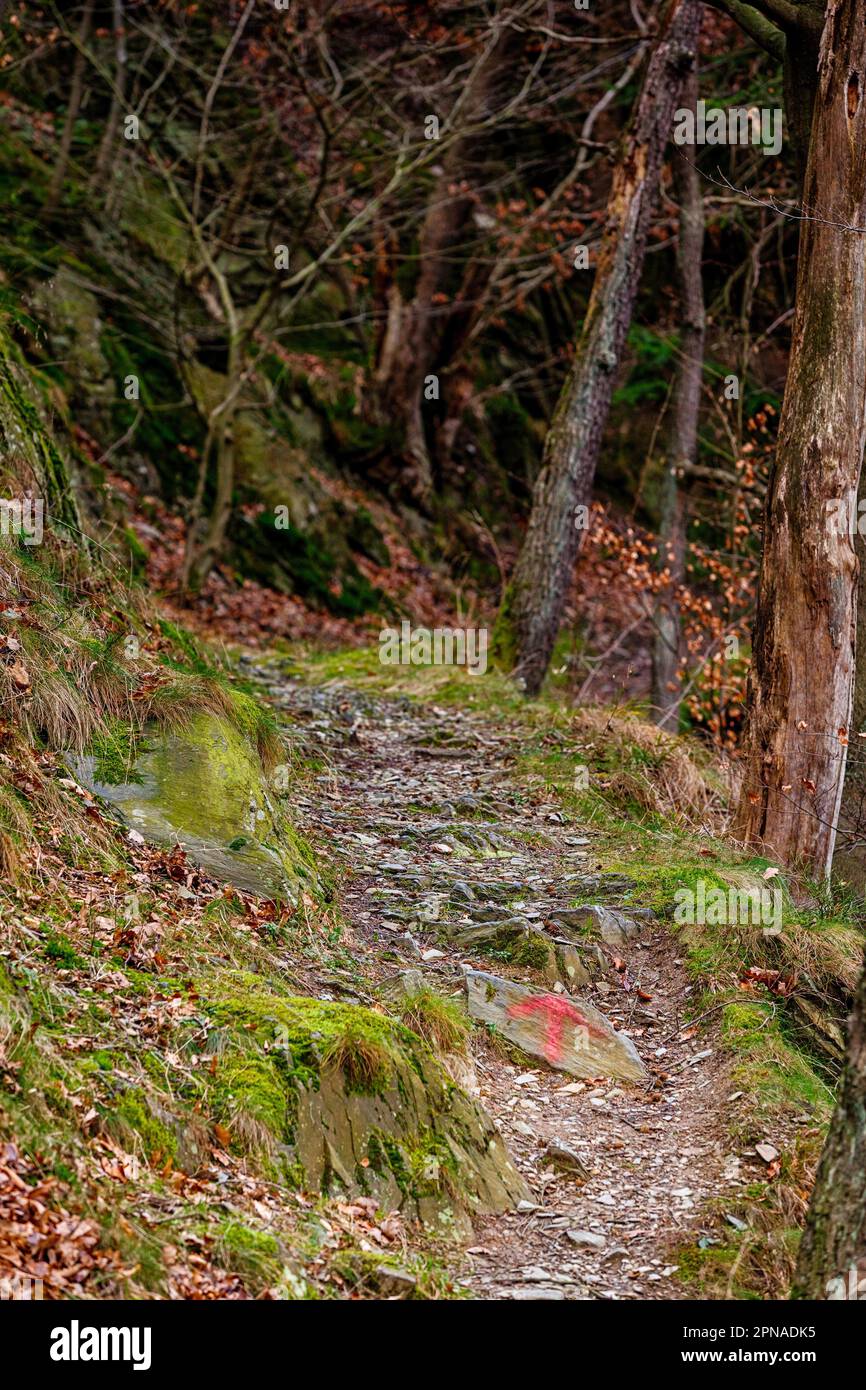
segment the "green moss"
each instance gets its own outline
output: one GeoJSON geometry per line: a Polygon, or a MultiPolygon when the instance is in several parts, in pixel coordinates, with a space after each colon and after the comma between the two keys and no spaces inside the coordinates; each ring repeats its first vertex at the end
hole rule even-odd
{"type": "Polygon", "coordinates": [[[504,590],[494,626],[490,647],[491,659],[501,671],[508,672],[513,670],[517,662],[517,635],[513,615],[514,593],[513,585],[509,584],[504,590]]]}
{"type": "Polygon", "coordinates": [[[146,568],[149,555],[146,547],[142,544],[133,528],[128,526],[122,530],[122,541],[128,553],[130,567],[133,573],[139,576],[143,574],[146,568]]]}
{"type": "Polygon", "coordinates": [[[404,1025],[363,1007],[342,1003],[324,1002],[301,996],[282,997],[261,991],[264,986],[251,975],[243,978],[250,991],[209,1003],[207,1008],[215,1023],[230,1030],[235,1044],[243,1037],[258,1047],[273,1049],[268,1065],[278,1069],[285,1082],[294,1080],[316,1087],[323,1065],[337,1065],[343,1072],[350,1088],[373,1092],[381,1090],[392,1076],[394,1067],[409,1058],[421,1070],[415,1055],[425,1051],[423,1042],[404,1025]]]}
{"type": "Polygon", "coordinates": [[[95,734],[91,741],[88,751],[94,758],[94,776],[98,781],[107,785],[141,784],[142,780],[136,770],[136,762],[143,745],[137,731],[115,719],[104,729],[95,734]]]}
{"type": "Polygon", "coordinates": [[[77,952],[72,942],[62,933],[47,932],[43,952],[44,957],[62,968],[77,969],[84,967],[87,963],[77,952]]]}
{"type": "Polygon", "coordinates": [[[230,692],[235,721],[211,713],[187,712],[177,730],[147,726],[148,744],[138,744],[134,775],[116,783],[129,756],[118,734],[99,744],[100,757],[82,761],[76,768],[79,777],[101,796],[118,806],[128,820],[149,839],[161,844],[182,843],[195,861],[219,879],[265,897],[282,899],[298,897],[298,880],[315,885],[314,857],[290,823],[285,807],[269,792],[251,735],[260,725],[259,707],[243,692],[230,692]],[[103,781],[97,773],[102,768],[111,780],[103,781]]]}
{"type": "Polygon", "coordinates": [[[528,934],[520,937],[510,950],[510,959],[513,964],[537,970],[543,970],[549,961],[550,949],[547,943],[533,934],[528,934]]]}
{"type": "MultiPolygon", "coordinates": [[[[738,1242],[719,1243],[702,1247],[696,1245],[682,1246],[675,1250],[672,1261],[677,1264],[677,1278],[688,1290],[692,1297],[703,1299],[725,1297],[738,1254],[738,1242]]],[[[738,1289],[734,1297],[757,1297],[755,1293],[750,1294],[738,1289]]]]}
{"type": "Polygon", "coordinates": [[[130,1088],[122,1093],[109,1113],[109,1124],[124,1138],[136,1137],[142,1152],[148,1161],[157,1166],[175,1158],[177,1153],[177,1138],[161,1120],[157,1119],[149,1105],[145,1094],[140,1088],[130,1088]]]}
{"type": "Polygon", "coordinates": [[[409,1169],[411,1177],[411,1190],[416,1197],[437,1196],[447,1195],[456,1197],[459,1189],[459,1173],[456,1158],[444,1138],[432,1132],[426,1132],[409,1155],[409,1169]]]}
{"type": "Polygon", "coordinates": [[[217,1065],[210,1096],[215,1117],[227,1127],[235,1140],[243,1147],[249,1149],[269,1147],[269,1140],[288,1142],[291,1138],[294,1097],[286,1083],[278,1054],[273,1056],[242,1053],[221,1057],[217,1065]]]}
{"type": "Polygon", "coordinates": [[[273,1235],[266,1232],[256,1231],[236,1220],[230,1218],[218,1227],[214,1242],[214,1253],[219,1263],[225,1268],[240,1275],[251,1290],[257,1293],[277,1283],[282,1269],[279,1243],[273,1235]]]}
{"type": "Polygon", "coordinates": [[[741,1086],[748,1086],[748,1094],[757,1119],[784,1110],[800,1113],[805,1109],[819,1121],[828,1121],[833,1103],[832,1091],[816,1071],[809,1058],[786,1039],[778,1007],[772,1001],[754,1000],[727,1004],[722,1015],[722,1035],[725,1046],[735,1058],[734,1080],[741,1086]]]}

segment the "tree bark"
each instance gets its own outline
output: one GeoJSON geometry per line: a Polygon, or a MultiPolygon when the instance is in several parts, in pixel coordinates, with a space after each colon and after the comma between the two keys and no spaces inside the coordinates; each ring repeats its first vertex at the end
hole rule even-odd
{"type": "Polygon", "coordinates": [[[857,493],[866,434],[866,256],[862,230],[866,225],[866,0],[830,0],[821,44],[817,90],[805,185],[793,339],[775,463],[769,486],[748,696],[745,767],[736,829],[743,840],[816,875],[828,874],[832,862],[850,726],[854,667],[857,566],[853,540],[857,493]]]}
{"type": "Polygon", "coordinates": [[[58,203],[68,167],[75,125],[79,113],[84,84],[84,74],[86,62],[86,47],[91,29],[95,0],[86,0],[80,25],[66,114],[57,158],[46,197],[44,208],[46,216],[50,216],[58,203]]]}
{"type": "Polygon", "coordinates": [[[837,1106],[834,1112],[817,1173],[800,1248],[791,1296],[798,1299],[863,1298],[866,1294],[866,1100],[866,968],[858,986],[849,1023],[848,1055],[837,1106]],[[859,1295],[856,1288],[862,1278],[864,1287],[859,1295]]]}
{"type": "Polygon", "coordinates": [[[866,469],[861,474],[858,497],[857,524],[854,542],[858,566],[856,601],[857,623],[851,723],[850,754],[846,760],[845,777],[839,817],[839,829],[833,867],[856,888],[866,887],[866,749],[860,734],[866,732],[866,593],[866,541],[860,528],[866,529],[866,469]]]}
{"type": "Polygon", "coordinates": [[[112,0],[112,15],[115,44],[115,71],[114,86],[109,113],[98,152],[92,183],[94,189],[99,188],[108,173],[112,159],[120,157],[116,145],[123,104],[125,100],[128,70],[124,7],[123,0],[112,0]]]}
{"type": "Polygon", "coordinates": [[[581,536],[576,526],[577,506],[588,505],[603,432],[642,269],[649,223],[656,205],[663,156],[684,82],[695,62],[701,7],[694,0],[668,0],[647,62],[635,108],[616,164],[607,220],[588,309],[569,376],[561,394],[546,441],[542,469],[535,487],[532,511],[524,543],[496,625],[497,657],[522,677],[526,691],[535,695],[541,686],[558,632],[581,536]]]}
{"type": "MultiPolygon", "coordinates": [[[[450,312],[444,298],[452,288],[454,275],[450,260],[467,227],[475,203],[471,191],[461,187],[469,169],[479,167],[478,140],[463,135],[448,146],[425,213],[419,239],[419,274],[410,300],[405,302],[394,279],[386,290],[387,318],[374,380],[379,414],[397,426],[407,466],[407,480],[416,498],[425,504],[433,490],[433,475],[423,413],[425,377],[435,371],[450,312]]],[[[484,57],[479,61],[462,96],[458,119],[470,129],[487,111],[497,80],[505,70],[516,45],[514,30],[504,27],[484,57]]]]}
{"type": "MultiPolygon", "coordinates": [[[[703,198],[694,145],[686,144],[674,168],[680,192],[680,217],[677,263],[681,308],[680,354],[675,383],[670,441],[661,488],[660,566],[670,576],[656,598],[652,677],[652,713],[656,724],[677,728],[682,684],[679,673],[682,640],[678,590],[685,578],[685,527],[684,500],[679,481],[685,471],[697,462],[698,423],[703,363],[705,322],[702,269],[704,230],[703,198]]],[[[698,82],[696,70],[689,77],[683,95],[686,106],[695,108],[698,98],[698,82]]]]}

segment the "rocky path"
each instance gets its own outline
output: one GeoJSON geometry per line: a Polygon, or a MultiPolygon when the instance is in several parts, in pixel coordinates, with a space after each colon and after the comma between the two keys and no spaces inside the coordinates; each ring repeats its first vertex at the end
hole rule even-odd
{"type": "MultiPolygon", "coordinates": [[[[477,1297],[500,1299],[670,1299],[684,1296],[676,1272],[676,1247],[699,1232],[703,1206],[737,1185],[736,1160],[727,1156],[720,1113],[730,1088],[709,1027],[688,1027],[688,978],[666,925],[649,920],[625,945],[601,944],[607,969],[580,993],[632,1038],[649,1072],[646,1084],[577,1079],[529,1058],[519,1066],[481,1039],[475,1046],[474,1069],[481,1098],[497,1122],[534,1196],[520,1211],[478,1221],[461,1276],[477,1297]],[[577,1152],[590,1177],[580,1182],[549,1158],[561,1144],[577,1152]]],[[[553,803],[531,800],[509,772],[518,734],[454,709],[419,708],[402,699],[374,699],[341,686],[309,688],[262,673],[274,702],[285,711],[308,748],[326,760],[315,795],[294,803],[301,827],[326,845],[344,871],[341,901],[364,965],[377,982],[411,968],[442,993],[461,994],[467,965],[538,985],[538,973],[503,963],[449,936],[495,918],[555,932],[551,918],[579,898],[627,910],[628,880],[604,872],[588,830],[565,822],[553,803]]]]}

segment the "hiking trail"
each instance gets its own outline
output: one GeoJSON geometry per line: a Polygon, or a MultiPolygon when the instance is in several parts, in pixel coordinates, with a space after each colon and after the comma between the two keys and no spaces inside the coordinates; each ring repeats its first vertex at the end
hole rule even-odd
{"type": "MultiPolygon", "coordinates": [[[[646,1083],[580,1080],[528,1057],[518,1066],[475,1031],[472,1046],[476,1084],[534,1198],[524,1209],[476,1220],[458,1277],[476,1296],[488,1299],[668,1299],[688,1296],[675,1271],[677,1245],[695,1240],[705,1202],[736,1188],[738,1163],[726,1141],[721,1111],[731,1087],[713,1035],[713,1020],[689,1026],[689,981],[675,936],[664,922],[652,920],[628,944],[604,951],[611,968],[582,995],[632,1038],[647,1069],[646,1083]],[[551,1143],[574,1149],[590,1174],[584,1183],[546,1161],[551,1143]]],[[[542,927],[577,898],[621,909],[629,880],[607,871],[594,849],[592,828],[566,823],[561,811],[520,785],[510,768],[521,733],[461,709],[415,704],[404,696],[376,697],[341,684],[311,687],[277,675],[278,668],[248,664],[307,751],[326,759],[326,769],[315,777],[316,794],[292,798],[298,826],[325,845],[341,873],[340,903],[353,937],[349,947],[364,975],[377,984],[412,969],[443,995],[462,995],[466,966],[539,986],[538,975],[447,939],[445,926],[519,917],[529,926],[542,927]]]]}

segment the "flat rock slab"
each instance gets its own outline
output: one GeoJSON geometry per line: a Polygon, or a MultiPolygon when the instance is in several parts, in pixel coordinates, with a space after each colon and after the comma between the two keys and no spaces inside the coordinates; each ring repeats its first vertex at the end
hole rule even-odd
{"type": "Polygon", "coordinates": [[[550,920],[566,931],[574,931],[580,934],[598,935],[606,945],[613,947],[626,947],[641,935],[641,924],[617,910],[598,905],[590,905],[578,908],[554,910],[550,915],[550,920]]]}
{"type": "Polygon", "coordinates": [[[644,1079],[645,1069],[632,1041],[615,1030],[607,1018],[592,1005],[577,997],[532,990],[509,980],[483,972],[466,971],[466,983],[469,1014],[475,1019],[495,1025],[501,1034],[528,1054],[542,1059],[555,1068],[582,1077],[606,1077],[637,1081],[644,1079]]]}

